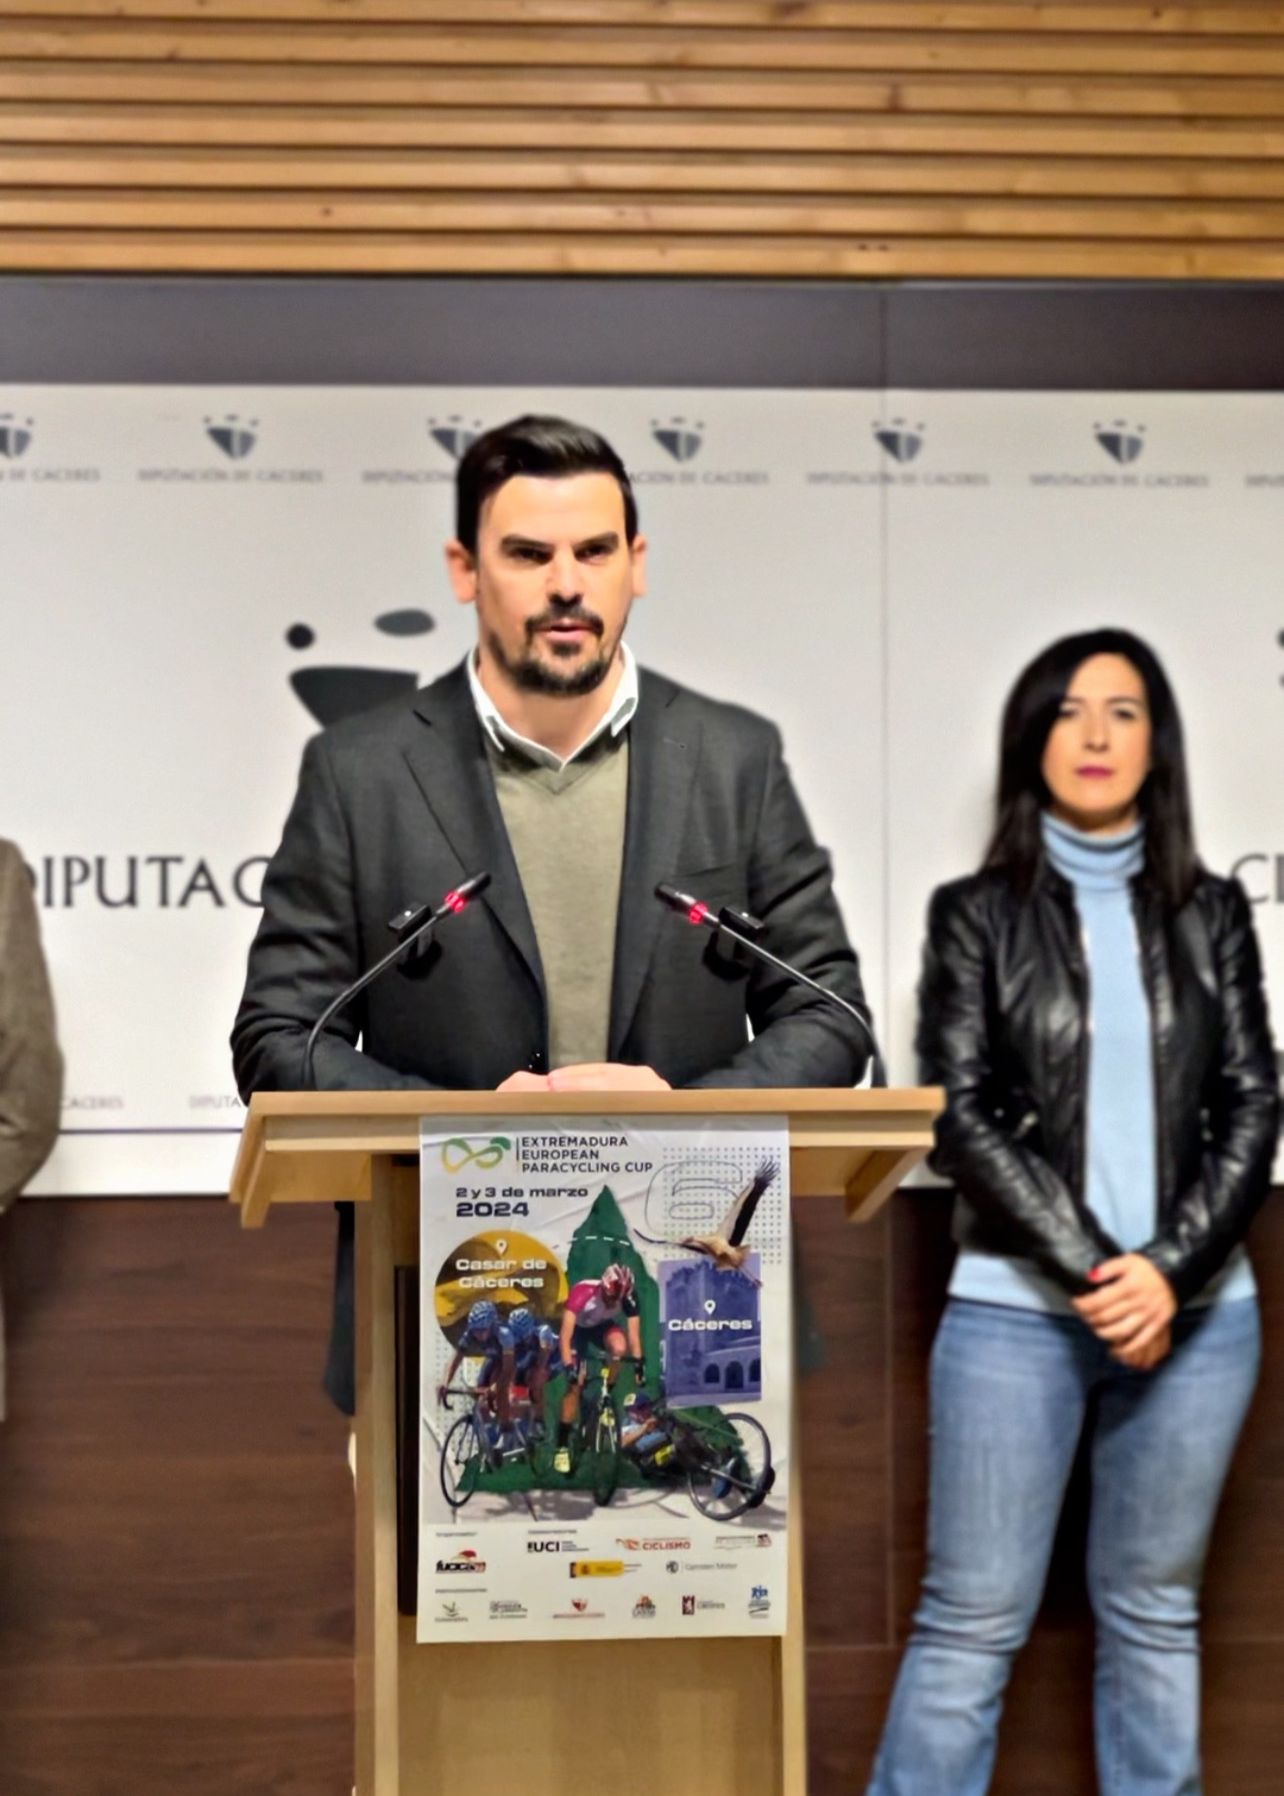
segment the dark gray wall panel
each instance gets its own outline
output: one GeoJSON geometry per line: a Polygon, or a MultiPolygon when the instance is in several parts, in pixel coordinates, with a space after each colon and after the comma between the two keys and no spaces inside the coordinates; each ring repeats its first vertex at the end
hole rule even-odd
{"type": "Polygon", "coordinates": [[[235,279],[0,278],[0,381],[282,384],[561,384],[817,388],[879,386],[882,298],[874,289],[797,284],[579,280],[235,279]]]}
{"type": "Polygon", "coordinates": [[[1284,285],[1085,284],[988,286],[949,284],[905,286],[890,291],[886,308],[886,384],[936,389],[1277,390],[1284,388],[1284,285]]]}

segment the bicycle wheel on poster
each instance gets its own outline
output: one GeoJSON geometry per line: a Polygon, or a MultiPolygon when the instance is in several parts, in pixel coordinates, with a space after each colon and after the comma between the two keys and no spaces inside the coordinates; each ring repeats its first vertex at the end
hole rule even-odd
{"type": "Polygon", "coordinates": [[[732,1412],[721,1415],[717,1421],[691,1425],[697,1449],[687,1462],[688,1489],[698,1511],[715,1520],[729,1520],[758,1505],[774,1480],[769,1439],[761,1424],[747,1414],[732,1412]]]}
{"type": "Polygon", "coordinates": [[[473,1416],[469,1415],[457,1419],[448,1432],[441,1451],[440,1466],[440,1483],[446,1501],[455,1509],[462,1507],[477,1490],[485,1463],[485,1456],[473,1416]]]}

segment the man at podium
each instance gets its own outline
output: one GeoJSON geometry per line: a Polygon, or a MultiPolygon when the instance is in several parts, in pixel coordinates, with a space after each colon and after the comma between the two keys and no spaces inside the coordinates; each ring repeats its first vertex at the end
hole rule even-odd
{"type": "MultiPolygon", "coordinates": [[[[316,1041],[313,1081],[321,1089],[407,1088],[596,1091],[709,1087],[853,1086],[863,1074],[867,1043],[857,1020],[760,962],[743,963],[714,935],[681,926],[654,897],[660,881],[757,918],[772,952],[853,1005],[864,1005],[858,966],[832,892],[829,856],[813,840],[771,722],[639,668],[623,638],[632,602],[645,591],[646,546],[629,477],[618,455],[597,432],[558,418],[526,416],[478,437],[460,461],[447,570],[457,600],[476,609],[478,644],[464,663],[413,696],[339,722],[309,742],[282,840],[263,880],[263,912],[231,1041],[241,1095],[303,1086],[307,1037],[325,1008],[389,950],[388,920],[485,870],[486,894],[337,1014],[316,1041]]],[[[352,1224],[341,1217],[335,1323],[326,1383],[339,1407],[352,1411],[352,1224]]]]}

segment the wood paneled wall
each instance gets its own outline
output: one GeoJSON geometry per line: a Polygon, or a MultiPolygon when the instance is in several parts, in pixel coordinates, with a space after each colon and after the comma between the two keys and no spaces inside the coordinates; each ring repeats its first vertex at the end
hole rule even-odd
{"type": "Polygon", "coordinates": [[[751,276],[1265,278],[1284,276],[1284,6],[1222,0],[1196,5],[866,0],[14,0],[0,7],[0,267],[8,270],[708,274],[751,276]]]}

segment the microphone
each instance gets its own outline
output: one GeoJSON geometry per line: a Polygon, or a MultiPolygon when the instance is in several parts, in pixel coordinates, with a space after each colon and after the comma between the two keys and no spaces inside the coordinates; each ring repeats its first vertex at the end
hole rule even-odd
{"type": "Polygon", "coordinates": [[[708,928],[795,982],[813,991],[856,1021],[868,1043],[873,1062],[875,1084],[886,1084],[882,1060],[870,1017],[864,1009],[822,985],[798,968],[771,953],[756,939],[766,926],[755,919],[726,906],[716,913],[701,900],[666,883],[655,887],[655,896],[669,908],[683,915],[692,926],[708,928]]]}
{"type": "Polygon", "coordinates": [[[301,1090],[314,1090],[313,1057],[318,1037],[331,1018],[394,963],[442,919],[462,912],[491,882],[490,872],[481,872],[471,876],[446,894],[440,906],[435,909],[427,905],[407,909],[391,920],[388,927],[397,937],[396,946],[352,983],[341,991],[324,1010],[310,1031],[303,1054],[301,1090]]]}

